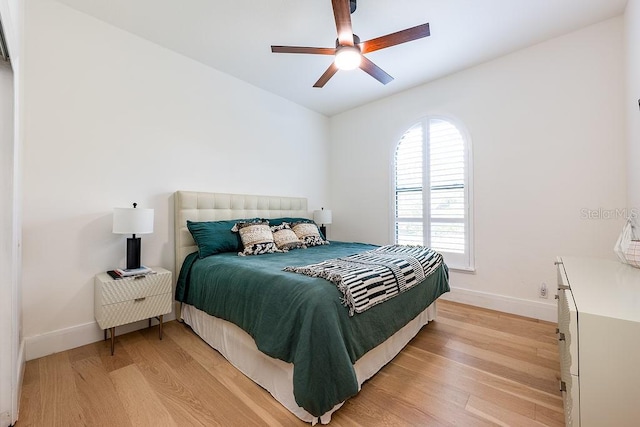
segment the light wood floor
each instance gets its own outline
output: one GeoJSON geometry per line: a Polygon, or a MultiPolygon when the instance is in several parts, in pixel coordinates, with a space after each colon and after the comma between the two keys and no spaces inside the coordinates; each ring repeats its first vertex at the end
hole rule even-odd
{"type": "MultiPolygon", "coordinates": [[[[542,425],[563,426],[562,400],[558,390],[559,364],[554,324],[443,301],[439,305],[438,320],[427,325],[396,358],[363,386],[360,393],[348,401],[333,417],[331,426],[461,426],[496,425],[517,426],[542,425]]],[[[158,340],[157,326],[117,337],[115,357],[110,355],[108,342],[100,342],[27,362],[21,399],[20,418],[15,427],[38,426],[259,426],[307,426],[283,408],[268,393],[242,375],[184,325],[174,321],[166,324],[163,341],[158,340]]]]}

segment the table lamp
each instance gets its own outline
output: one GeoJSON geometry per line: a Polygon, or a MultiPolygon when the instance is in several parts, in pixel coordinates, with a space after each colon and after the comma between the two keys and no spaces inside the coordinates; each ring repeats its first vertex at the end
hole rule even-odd
{"type": "Polygon", "coordinates": [[[141,239],[135,234],[149,234],[153,232],[154,214],[154,209],[141,209],[137,208],[137,203],[133,203],[133,208],[114,208],[113,221],[113,233],[118,234],[132,234],[132,237],[127,238],[127,254],[126,269],[135,269],[140,267],[141,251],[141,239]]]}
{"type": "Polygon", "coordinates": [[[321,224],[320,230],[326,240],[327,236],[325,224],[332,224],[332,214],[331,210],[321,208],[321,210],[314,211],[314,220],[317,224],[321,224]]]}

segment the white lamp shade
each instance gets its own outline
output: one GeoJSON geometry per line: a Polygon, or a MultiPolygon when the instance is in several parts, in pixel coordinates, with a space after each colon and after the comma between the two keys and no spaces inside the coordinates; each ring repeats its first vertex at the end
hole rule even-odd
{"type": "Polygon", "coordinates": [[[120,234],[148,234],[153,232],[154,216],[154,209],[128,208],[114,208],[113,221],[113,233],[120,234]]]}
{"type": "Polygon", "coordinates": [[[314,211],[314,221],[318,224],[331,224],[332,222],[332,214],[331,210],[323,209],[322,210],[318,210],[314,211]]]}

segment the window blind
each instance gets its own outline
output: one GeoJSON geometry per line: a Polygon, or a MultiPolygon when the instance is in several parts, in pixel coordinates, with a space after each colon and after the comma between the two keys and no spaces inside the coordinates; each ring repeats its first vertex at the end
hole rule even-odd
{"type": "Polygon", "coordinates": [[[395,195],[396,221],[396,240],[397,244],[418,245],[424,244],[424,238],[423,217],[424,213],[423,192],[423,182],[424,178],[423,167],[423,127],[421,123],[410,128],[403,136],[396,151],[395,195]]]}
{"type": "Polygon", "coordinates": [[[440,251],[458,253],[464,253],[465,249],[465,172],[464,168],[465,162],[464,141],[458,129],[447,121],[432,119],[429,122],[429,149],[430,195],[431,201],[430,206],[431,234],[430,245],[440,251]]]}
{"type": "Polygon", "coordinates": [[[395,225],[396,243],[426,245],[444,253],[464,254],[468,250],[467,201],[465,161],[465,140],[456,126],[446,120],[436,119],[427,119],[407,130],[398,144],[395,157],[395,225]]]}

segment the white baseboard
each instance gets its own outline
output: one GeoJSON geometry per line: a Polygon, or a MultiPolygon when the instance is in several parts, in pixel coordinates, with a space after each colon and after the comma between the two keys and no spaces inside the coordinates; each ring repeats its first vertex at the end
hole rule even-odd
{"type": "MultiPolygon", "coordinates": [[[[95,321],[87,323],[36,335],[26,338],[26,360],[30,360],[35,359],[59,352],[104,340],[104,332],[99,327],[97,323],[95,321]]],[[[141,321],[121,326],[116,328],[116,336],[148,327],[148,320],[141,321]]],[[[167,322],[175,319],[175,315],[173,312],[164,316],[164,321],[167,322]]],[[[153,320],[153,324],[157,324],[157,320],[153,320]]]]}
{"type": "MultiPolygon", "coordinates": [[[[451,287],[451,292],[444,294],[441,298],[447,300],[542,320],[553,322],[557,322],[557,309],[555,304],[538,302],[460,288],[451,287]]],[[[25,338],[25,343],[21,346],[22,358],[26,356],[26,360],[30,360],[103,340],[105,336],[95,321],[88,323],[25,338]]],[[[139,322],[121,326],[116,329],[116,336],[148,327],[148,322],[144,320],[139,322]]],[[[175,312],[165,316],[165,321],[175,320],[175,312]]]]}
{"type": "Polygon", "coordinates": [[[444,294],[440,298],[447,300],[485,308],[537,319],[553,322],[557,322],[557,307],[555,303],[533,301],[483,292],[461,288],[451,287],[451,292],[444,294]]]}

